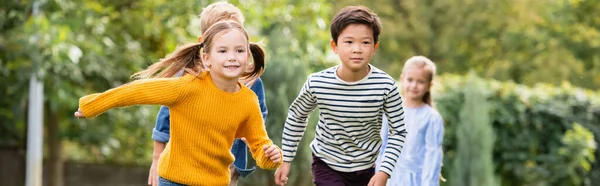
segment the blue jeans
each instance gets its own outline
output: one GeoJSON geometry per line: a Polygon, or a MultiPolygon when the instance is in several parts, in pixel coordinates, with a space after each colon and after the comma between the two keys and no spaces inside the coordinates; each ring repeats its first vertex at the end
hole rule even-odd
{"type": "Polygon", "coordinates": [[[240,139],[236,139],[231,149],[232,154],[234,155],[235,159],[233,163],[235,170],[233,171],[237,171],[239,172],[241,177],[246,177],[254,171],[257,168],[253,167],[249,169],[246,167],[247,161],[247,145],[240,139]]]}
{"type": "Polygon", "coordinates": [[[158,181],[158,185],[161,186],[185,186],[185,185],[173,182],[163,178],[159,176],[158,181]]]}

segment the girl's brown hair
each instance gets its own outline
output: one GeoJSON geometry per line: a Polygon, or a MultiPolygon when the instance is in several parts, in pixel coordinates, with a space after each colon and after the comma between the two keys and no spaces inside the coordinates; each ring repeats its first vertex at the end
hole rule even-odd
{"type": "MultiPolygon", "coordinates": [[[[223,31],[234,29],[241,31],[245,35],[246,39],[249,39],[248,34],[240,24],[234,21],[221,21],[208,28],[204,34],[203,32],[204,39],[199,43],[188,44],[178,47],[175,51],[159,61],[153,64],[146,69],[136,73],[131,77],[135,79],[173,77],[182,69],[189,74],[197,75],[205,69],[201,59],[201,49],[203,53],[209,53],[211,49],[210,48],[216,36],[223,31]]],[[[249,43],[249,48],[252,55],[255,67],[253,71],[248,73],[244,74],[242,78],[246,79],[260,76],[264,70],[264,51],[260,46],[254,43],[249,43]]]]}
{"type": "MultiPolygon", "coordinates": [[[[412,68],[421,68],[427,70],[429,73],[428,79],[430,84],[432,82],[436,74],[436,66],[431,60],[426,57],[422,56],[416,56],[412,57],[406,61],[402,71],[403,75],[407,69],[412,68]]],[[[429,91],[424,94],[423,99],[422,101],[431,106],[432,107],[434,107],[434,101],[431,94],[431,89],[430,87],[429,91]]]]}

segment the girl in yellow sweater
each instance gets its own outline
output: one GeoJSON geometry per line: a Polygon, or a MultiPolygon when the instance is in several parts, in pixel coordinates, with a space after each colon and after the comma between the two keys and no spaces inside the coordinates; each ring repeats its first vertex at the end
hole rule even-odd
{"type": "Polygon", "coordinates": [[[175,52],[141,72],[133,76],[144,78],[101,93],[93,94],[80,98],[78,110],[74,116],[89,118],[97,116],[111,108],[142,104],[164,105],[170,107],[171,121],[171,138],[159,161],[158,171],[160,178],[159,185],[227,185],[230,180],[229,166],[234,159],[229,149],[232,145],[235,138],[245,137],[258,166],[264,169],[275,169],[281,164],[282,158],[281,150],[268,138],[256,96],[251,90],[237,81],[243,74],[251,54],[254,60],[264,60],[264,54],[261,48],[248,42],[248,35],[241,25],[232,21],[223,21],[213,25],[204,34],[203,42],[188,45],[178,48],[175,52]],[[186,75],[178,78],[163,78],[174,76],[181,68],[185,68],[186,75]]]}

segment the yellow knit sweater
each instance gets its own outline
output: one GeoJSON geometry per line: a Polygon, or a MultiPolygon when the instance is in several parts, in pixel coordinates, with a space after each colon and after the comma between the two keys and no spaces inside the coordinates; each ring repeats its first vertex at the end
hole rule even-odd
{"type": "Polygon", "coordinates": [[[160,78],[140,80],[101,93],[93,94],[80,98],[79,103],[80,111],[88,118],[96,116],[111,108],[142,104],[167,105],[170,109],[171,128],[170,126],[171,139],[159,160],[158,172],[160,176],[171,181],[187,185],[228,185],[230,178],[229,165],[233,163],[234,158],[230,151],[235,138],[245,137],[249,143],[249,147],[258,166],[264,169],[276,169],[282,162],[274,163],[264,155],[263,146],[274,144],[267,136],[256,95],[249,89],[241,85],[241,90],[235,93],[225,92],[215,86],[207,71],[196,77],[189,74],[179,78],[160,78]]]}

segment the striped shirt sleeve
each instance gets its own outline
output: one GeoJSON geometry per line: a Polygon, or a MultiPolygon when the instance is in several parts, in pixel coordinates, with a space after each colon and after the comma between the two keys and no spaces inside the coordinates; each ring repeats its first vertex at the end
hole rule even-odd
{"type": "Polygon", "coordinates": [[[285,122],[282,138],[283,158],[284,162],[291,162],[294,158],[298,149],[298,145],[303,135],[305,130],[308,123],[308,117],[311,112],[316,108],[317,104],[316,98],[311,91],[310,86],[311,76],[308,78],[296,99],[293,101],[289,109],[287,118],[285,122]]]}
{"type": "Polygon", "coordinates": [[[402,100],[395,82],[386,96],[384,102],[384,110],[385,114],[388,118],[389,135],[388,136],[387,144],[385,149],[383,161],[382,161],[380,170],[390,175],[391,175],[397,160],[399,157],[404,144],[407,133],[404,120],[404,113],[402,105],[402,100]]]}

